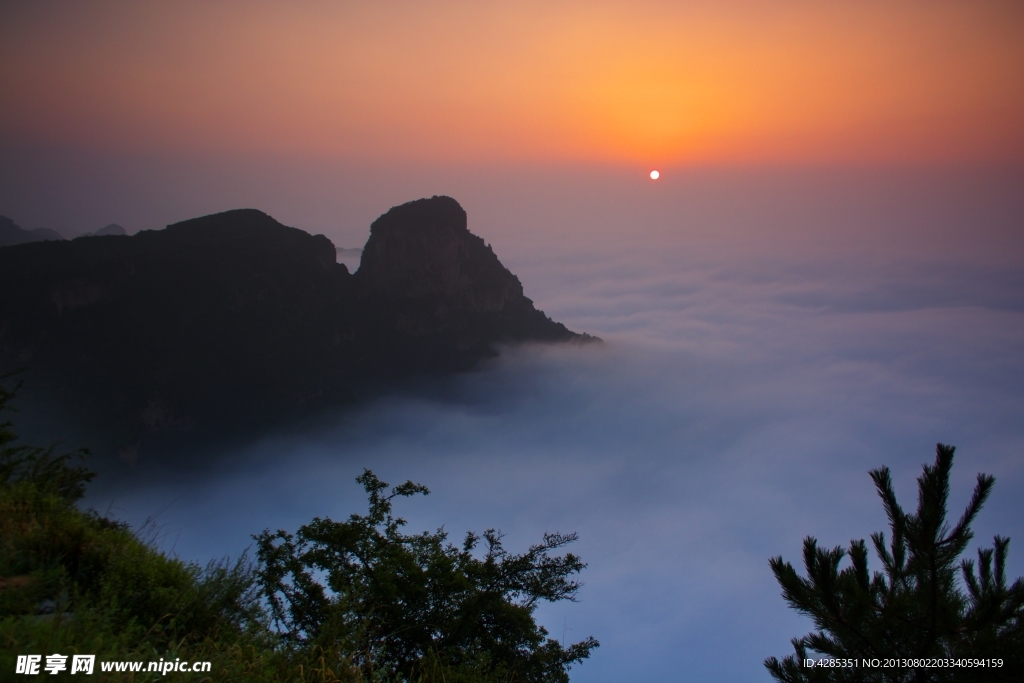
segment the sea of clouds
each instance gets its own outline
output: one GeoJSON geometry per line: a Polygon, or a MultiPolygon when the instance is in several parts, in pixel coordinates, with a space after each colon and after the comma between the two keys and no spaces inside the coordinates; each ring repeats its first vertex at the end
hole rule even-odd
{"type": "Polygon", "coordinates": [[[603,338],[603,344],[512,348],[474,373],[414,385],[349,412],[324,416],[303,432],[290,431],[237,448],[205,471],[140,481],[120,491],[98,484],[89,502],[138,524],[154,516],[160,546],[192,560],[238,555],[263,528],[292,530],[316,516],[342,518],[366,508],[355,477],[366,467],[394,485],[409,479],[428,485],[432,495],[398,504],[412,531],[445,527],[457,542],[466,530],[502,529],[509,549],[523,549],[547,531],[579,532],[574,551],[588,562],[578,603],[544,606],[539,614],[553,636],[569,642],[594,634],[602,643],[591,659],[571,672],[574,682],[768,680],[761,660],[790,652],[789,639],[809,631],[810,623],[786,609],[767,564],[775,554],[799,564],[803,536],[814,535],[824,546],[843,545],[887,527],[867,470],[888,464],[905,508],[916,503],[915,478],[939,441],[957,445],[951,508],[958,516],[980,471],[996,475],[996,490],[977,524],[976,548],[997,533],[1011,537],[1011,577],[1024,574],[1024,263],[1020,246],[1024,212],[1010,180],[963,182],[915,176],[896,181],[801,176],[780,181],[766,174],[707,180],[696,174],[674,190],[666,172],[661,185],[564,186],[561,193],[522,181],[513,192],[470,180],[454,182],[475,230],[522,281],[528,295],[554,319],[603,338]]]}

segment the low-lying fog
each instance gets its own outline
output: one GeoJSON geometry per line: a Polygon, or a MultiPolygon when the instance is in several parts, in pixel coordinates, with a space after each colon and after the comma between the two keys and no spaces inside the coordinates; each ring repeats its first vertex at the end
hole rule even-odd
{"type": "Polygon", "coordinates": [[[798,565],[805,534],[831,547],[887,527],[867,471],[884,464],[891,466],[905,508],[916,504],[915,478],[939,441],[957,445],[951,513],[958,515],[980,470],[997,476],[996,490],[978,521],[976,543],[990,544],[994,533],[1011,536],[1011,577],[1024,574],[1024,276],[1020,243],[1024,212],[1012,192],[958,196],[920,182],[905,193],[882,182],[852,194],[806,180],[779,189],[765,182],[747,193],[737,184],[647,201],[648,187],[633,189],[631,204],[590,194],[586,212],[552,211],[555,199],[524,207],[522,196],[502,202],[468,185],[459,198],[470,212],[470,228],[487,239],[541,309],[572,328],[604,337],[604,345],[510,349],[478,372],[415,388],[329,420],[316,430],[252,443],[206,474],[141,483],[131,492],[96,489],[91,504],[136,523],[155,515],[162,547],[195,561],[239,554],[264,527],[292,529],[316,516],[343,517],[366,508],[355,478],[366,466],[393,484],[409,479],[428,485],[432,495],[399,503],[413,531],[444,526],[457,542],[467,529],[501,528],[511,549],[523,549],[549,530],[580,532],[574,551],[588,561],[579,603],[547,606],[540,613],[553,636],[573,642],[592,634],[602,642],[594,657],[572,671],[573,681],[769,680],[761,661],[790,653],[789,639],[809,631],[810,623],[787,610],[767,565],[777,553],[798,565]]]}

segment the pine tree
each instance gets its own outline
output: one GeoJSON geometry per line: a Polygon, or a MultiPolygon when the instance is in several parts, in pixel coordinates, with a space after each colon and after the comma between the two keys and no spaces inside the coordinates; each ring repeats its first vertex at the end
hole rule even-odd
{"type": "Polygon", "coordinates": [[[816,631],[792,640],[796,652],[780,661],[772,656],[764,661],[773,678],[783,683],[811,681],[880,681],[896,683],[999,681],[1024,681],[1024,579],[1007,586],[1005,567],[1009,539],[995,536],[993,548],[979,550],[977,566],[970,560],[958,560],[974,536],[970,528],[992,489],[995,478],[979,473],[971,500],[952,529],[946,520],[950,473],[955,449],[938,443],[934,465],[925,465],[918,481],[918,505],[915,514],[905,513],[896,500],[889,469],[884,467],[870,473],[889,519],[890,541],[880,532],[870,537],[884,571],[868,574],[868,547],[863,540],[851,541],[849,548],[820,549],[815,538],[806,537],[803,549],[806,578],[778,555],[769,563],[789,607],[812,618],[816,631]],[[807,659],[850,660],[840,667],[805,666],[807,659]],[[865,660],[878,660],[879,666],[864,666],[865,660]],[[850,563],[840,569],[846,556],[850,563]]]}

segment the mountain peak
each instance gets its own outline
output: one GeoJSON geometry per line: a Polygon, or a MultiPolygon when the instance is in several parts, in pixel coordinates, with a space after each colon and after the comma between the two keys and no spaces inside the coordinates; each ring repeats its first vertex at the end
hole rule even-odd
{"type": "MultiPolygon", "coordinates": [[[[27,379],[55,422],[84,425],[101,433],[87,440],[98,446],[107,438],[112,448],[176,449],[175,441],[221,432],[244,432],[341,404],[379,384],[423,374],[440,374],[466,369],[497,352],[497,343],[588,339],[543,315],[523,293],[522,285],[481,238],[468,231],[466,212],[451,197],[431,197],[395,207],[373,222],[358,272],[350,275],[328,238],[286,226],[259,210],[240,208],[118,238],[97,238],[0,248],[0,318],[4,332],[0,346],[0,369],[25,366],[27,379]]],[[[52,422],[41,431],[73,438],[52,422]]]]}

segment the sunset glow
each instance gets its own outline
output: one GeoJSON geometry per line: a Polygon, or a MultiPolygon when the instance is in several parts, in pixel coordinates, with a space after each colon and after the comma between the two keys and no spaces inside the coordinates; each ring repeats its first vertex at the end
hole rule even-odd
{"type": "Polygon", "coordinates": [[[862,3],[847,5],[795,2],[763,4],[735,2],[677,7],[666,3],[403,3],[214,3],[23,4],[5,9],[0,31],[0,82],[6,95],[0,125],[5,144],[56,144],[144,153],[222,151],[331,159],[467,162],[584,161],[635,163],[656,156],[673,164],[998,162],[1024,160],[1024,13],[1016,3],[862,3]]]}
{"type": "Polygon", "coordinates": [[[959,516],[982,472],[999,484],[938,572],[947,576],[962,560],[994,553],[1009,586],[1024,570],[1024,0],[88,0],[0,0],[0,430],[27,459],[0,480],[0,501],[23,516],[16,547],[95,547],[88,576],[56,549],[0,572],[30,579],[5,613],[0,669],[91,652],[101,670],[155,652],[165,664],[201,661],[225,680],[305,680],[309,671],[337,671],[348,680],[520,680],[583,683],[784,681],[771,662],[792,655],[793,671],[845,662],[1007,662],[1012,673],[1024,610],[992,609],[944,585],[942,600],[893,569],[889,593],[845,591],[849,574],[882,576],[887,559],[853,541],[942,516],[934,504],[900,522],[876,469],[884,466],[898,501],[912,505],[922,464],[956,446],[948,510],[959,516]],[[781,557],[814,586],[812,606],[792,598],[790,572],[781,557]],[[800,650],[819,627],[845,652],[800,650]],[[945,614],[942,634],[918,615],[945,614]],[[37,501],[60,512],[38,523],[37,501]]]}

